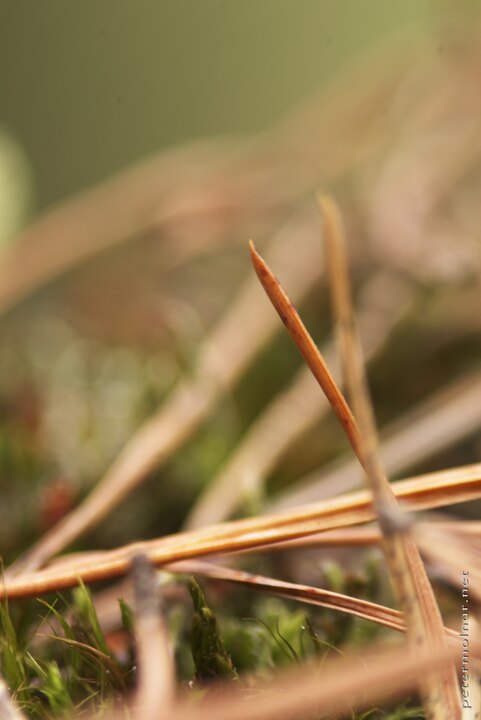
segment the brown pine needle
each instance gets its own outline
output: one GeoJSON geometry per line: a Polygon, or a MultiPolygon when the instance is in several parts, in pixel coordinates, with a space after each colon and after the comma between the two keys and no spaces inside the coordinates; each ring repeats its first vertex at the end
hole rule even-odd
{"type": "Polygon", "coordinates": [[[360,438],[357,424],[345,399],[339,390],[319,350],[309,334],[296,310],[277,279],[272,273],[265,262],[257,252],[251,239],[249,246],[251,257],[255,271],[268,296],[289,333],[328,399],[356,454],[360,455],[360,438]]]}
{"type": "MultiPolygon", "coordinates": [[[[167,572],[189,576],[193,575],[224,583],[244,586],[253,590],[273,594],[299,602],[326,608],[358,617],[397,631],[405,632],[405,626],[400,611],[377,603],[321,588],[302,584],[298,584],[246,572],[235,567],[221,565],[217,562],[197,560],[188,560],[163,566],[159,573],[167,572]]],[[[104,631],[118,627],[118,614],[115,600],[122,596],[127,603],[132,604],[133,594],[127,578],[94,595],[94,602],[99,621],[104,631]]],[[[456,633],[446,628],[449,637],[459,640],[456,633]]]]}
{"type": "MultiPolygon", "coordinates": [[[[192,560],[164,565],[161,572],[198,576],[220,582],[243,585],[254,590],[276,595],[299,602],[327,608],[361,618],[393,630],[405,632],[405,625],[400,611],[377,603],[317,587],[289,582],[246,572],[235,567],[221,565],[217,562],[192,560]]],[[[118,625],[118,616],[115,605],[116,598],[123,597],[128,603],[132,602],[133,595],[131,586],[124,580],[93,596],[95,606],[102,628],[115,629],[118,625]],[[112,614],[112,607],[115,607],[115,615],[112,614]]],[[[450,642],[459,643],[459,636],[457,631],[446,626],[446,633],[450,642]]]]}
{"type": "MultiPolygon", "coordinates": [[[[131,559],[136,553],[145,553],[151,562],[159,566],[178,561],[204,556],[259,549],[272,544],[305,537],[334,529],[371,521],[376,518],[369,491],[361,491],[293,510],[236,521],[149,541],[133,543],[114,550],[85,555],[79,559],[61,559],[58,566],[54,565],[44,570],[12,578],[7,576],[0,584],[0,597],[25,597],[58,590],[76,585],[80,579],[87,583],[123,575],[129,570],[131,559]]],[[[447,470],[395,483],[392,489],[409,510],[425,510],[480,498],[481,494],[481,464],[447,470]]]]}
{"type": "MultiPolygon", "coordinates": [[[[364,619],[401,632],[406,632],[406,627],[400,611],[369,601],[353,597],[321,588],[289,582],[250,573],[211,562],[195,561],[187,561],[166,566],[165,570],[187,574],[196,574],[219,581],[244,585],[256,590],[275,594],[285,598],[335,610],[364,619]]],[[[458,632],[445,627],[446,635],[452,643],[460,645],[458,632]]]]}
{"type": "Polygon", "coordinates": [[[405,626],[400,612],[376,603],[320,588],[280,580],[250,573],[234,568],[230,568],[213,562],[189,561],[167,566],[166,570],[188,574],[196,574],[219,581],[244,585],[256,590],[272,593],[286,598],[339,611],[362,618],[401,632],[405,632],[405,626]]]}
{"type": "MultiPolygon", "coordinates": [[[[371,546],[379,544],[382,538],[379,528],[373,527],[353,527],[321,533],[296,540],[277,543],[270,548],[275,551],[282,551],[292,549],[330,547],[360,547],[371,546]]],[[[478,539],[481,533],[481,524],[477,521],[468,521],[464,520],[448,522],[430,522],[426,523],[420,522],[416,524],[417,541],[423,554],[429,557],[428,544],[423,544],[424,533],[432,529],[449,531],[455,538],[460,537],[478,539]],[[423,551],[426,546],[426,552],[423,551]]]]}
{"type": "MultiPolygon", "coordinates": [[[[439,609],[417,547],[399,510],[395,496],[384,473],[378,451],[377,431],[367,383],[361,348],[355,324],[348,273],[344,234],[340,215],[336,206],[330,198],[320,198],[319,203],[324,224],[328,272],[331,282],[331,293],[338,325],[342,360],[355,414],[361,431],[360,458],[366,473],[366,479],[373,495],[373,502],[383,535],[383,543],[389,572],[406,619],[408,640],[412,648],[418,651],[422,647],[429,647],[435,652],[445,651],[446,641],[439,609]]],[[[434,719],[454,720],[461,717],[460,696],[454,664],[441,675],[428,675],[421,683],[427,715],[434,719]]]]}

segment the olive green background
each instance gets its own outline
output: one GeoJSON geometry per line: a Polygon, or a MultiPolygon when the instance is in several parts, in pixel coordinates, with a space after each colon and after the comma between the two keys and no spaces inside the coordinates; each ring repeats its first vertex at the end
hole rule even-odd
{"type": "Polygon", "coordinates": [[[7,0],[0,0],[0,124],[22,144],[33,170],[35,205],[37,211],[166,146],[204,136],[244,133],[265,128],[321,84],[334,71],[358,51],[402,28],[421,31],[429,21],[433,4],[423,0],[7,0]]]}

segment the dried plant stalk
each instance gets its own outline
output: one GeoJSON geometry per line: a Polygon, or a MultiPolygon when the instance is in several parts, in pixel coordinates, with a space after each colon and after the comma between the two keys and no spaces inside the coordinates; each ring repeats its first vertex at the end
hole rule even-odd
{"type": "MultiPolygon", "coordinates": [[[[400,513],[395,496],[383,470],[379,454],[376,426],[353,312],[342,223],[337,207],[330,198],[320,198],[320,207],[324,223],[328,270],[331,281],[331,292],[337,320],[346,382],[349,389],[355,414],[361,431],[360,446],[357,436],[351,443],[359,448],[359,458],[366,472],[366,478],[373,497],[373,503],[383,536],[383,546],[391,579],[406,620],[408,641],[413,650],[419,651],[421,647],[430,647],[433,652],[443,652],[447,646],[441,615],[417,547],[404,518],[400,513]]],[[[455,666],[444,669],[443,674],[431,675],[427,667],[427,676],[420,684],[424,697],[426,714],[436,720],[461,718],[460,698],[455,666]]]]}

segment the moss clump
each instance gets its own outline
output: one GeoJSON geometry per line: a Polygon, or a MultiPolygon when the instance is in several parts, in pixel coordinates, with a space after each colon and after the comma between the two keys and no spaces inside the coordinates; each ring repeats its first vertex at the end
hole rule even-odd
{"type": "Polygon", "coordinates": [[[202,682],[209,682],[215,680],[231,680],[239,678],[229,655],[226,650],[218,628],[217,621],[211,609],[207,604],[203,591],[195,579],[191,577],[189,585],[194,611],[192,622],[190,644],[195,667],[195,680],[202,682]]]}

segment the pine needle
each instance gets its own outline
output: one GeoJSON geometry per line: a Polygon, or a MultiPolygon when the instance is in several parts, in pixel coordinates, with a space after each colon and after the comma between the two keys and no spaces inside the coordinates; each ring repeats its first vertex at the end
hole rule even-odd
{"type": "MultiPolygon", "coordinates": [[[[151,562],[158,565],[205,556],[231,553],[249,549],[254,550],[285,541],[315,535],[330,530],[371,521],[376,518],[369,491],[361,491],[342,497],[314,503],[309,506],[279,513],[230,522],[189,532],[180,533],[150,541],[138,542],[105,552],[97,552],[80,558],[62,559],[58,566],[54,565],[44,570],[26,574],[13,578],[6,576],[0,584],[0,597],[23,597],[49,592],[76,585],[79,581],[90,582],[123,575],[129,570],[131,559],[136,553],[145,553],[151,562]]],[[[481,464],[438,472],[395,483],[393,489],[396,495],[410,511],[430,509],[481,497],[481,464]]]]}
{"type": "MultiPolygon", "coordinates": [[[[382,538],[379,528],[371,527],[354,527],[330,531],[295,540],[278,543],[272,546],[270,550],[282,551],[291,549],[333,547],[360,547],[371,546],[379,544],[382,538]]],[[[431,544],[424,541],[430,530],[446,530],[455,537],[460,537],[478,539],[481,532],[481,524],[477,521],[468,521],[463,519],[456,521],[417,522],[416,527],[416,535],[420,549],[428,558],[430,554],[428,548],[431,544]]]]}
{"type": "Polygon", "coordinates": [[[361,439],[357,424],[344,397],[338,388],[319,350],[306,329],[296,310],[277,279],[272,273],[266,263],[255,250],[254,243],[250,241],[249,246],[251,257],[255,271],[268,296],[279,315],[287,330],[314,376],[322,388],[337,417],[357,455],[361,454],[361,439]]]}
{"type": "MultiPolygon", "coordinates": [[[[408,642],[417,653],[422,647],[430,647],[433,652],[442,652],[447,645],[440,612],[417,547],[405,521],[398,508],[397,501],[383,470],[378,450],[377,430],[371,403],[359,339],[356,331],[348,274],[344,236],[341,219],[337,208],[331,198],[320,198],[320,208],[324,224],[328,270],[335,313],[338,322],[341,353],[346,381],[351,397],[354,410],[361,432],[361,440],[356,436],[354,446],[359,448],[358,456],[366,472],[366,479],[372,493],[374,506],[383,536],[383,544],[389,573],[406,619],[408,642]]],[[[425,708],[428,716],[436,720],[454,720],[461,717],[460,697],[454,665],[441,675],[427,675],[420,685],[424,695],[425,708]]]]}
{"type": "MultiPolygon", "coordinates": [[[[420,646],[426,639],[438,650],[445,642],[439,611],[416,546],[406,534],[406,528],[397,512],[395,498],[384,475],[378,458],[376,432],[364,377],[359,345],[356,340],[350,302],[350,295],[339,219],[330,205],[321,204],[325,222],[327,239],[329,244],[328,265],[334,280],[334,302],[339,320],[344,347],[342,356],[347,379],[363,432],[362,436],[344,398],[332,379],[324,361],[297,313],[275,277],[250,242],[250,251],[255,270],[274,307],[326,395],[355,452],[364,468],[373,493],[374,506],[385,538],[386,557],[397,592],[407,616],[408,636],[412,645],[420,646]],[[423,634],[425,622],[428,635],[423,634]]],[[[432,718],[460,718],[460,705],[454,668],[446,684],[430,678],[425,685],[427,711],[432,718]]]]}

